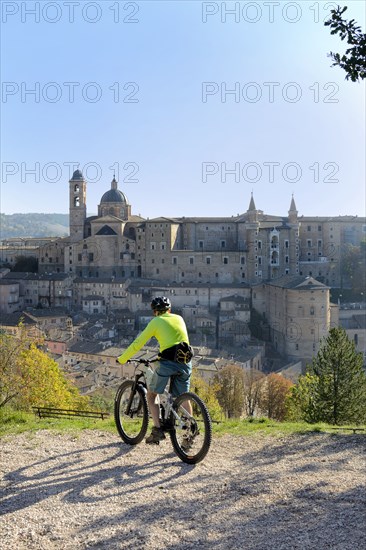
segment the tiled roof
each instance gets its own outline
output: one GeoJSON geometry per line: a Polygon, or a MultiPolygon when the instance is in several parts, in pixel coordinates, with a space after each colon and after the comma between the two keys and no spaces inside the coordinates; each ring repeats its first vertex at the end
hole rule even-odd
{"type": "Polygon", "coordinates": [[[18,326],[21,322],[25,325],[36,325],[36,321],[24,312],[14,312],[16,313],[1,314],[0,319],[0,326],[18,326]]]}
{"type": "Polygon", "coordinates": [[[84,341],[82,342],[78,342],[69,348],[69,352],[72,353],[93,354],[99,353],[105,349],[103,345],[104,344],[93,342],[84,341]]]}
{"type": "Polygon", "coordinates": [[[300,276],[293,276],[287,275],[271,281],[266,282],[266,285],[273,286],[290,289],[304,290],[309,289],[326,289],[330,288],[318,281],[312,277],[300,276]]]}
{"type": "Polygon", "coordinates": [[[36,318],[57,317],[64,317],[66,316],[71,317],[70,314],[66,309],[62,308],[46,308],[40,309],[42,308],[38,309],[33,309],[28,311],[27,313],[31,316],[36,318]]]}

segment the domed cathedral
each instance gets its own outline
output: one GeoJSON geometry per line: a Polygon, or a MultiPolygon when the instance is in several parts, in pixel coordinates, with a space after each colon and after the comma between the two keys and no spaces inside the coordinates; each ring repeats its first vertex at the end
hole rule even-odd
{"type": "Polygon", "coordinates": [[[127,197],[118,189],[118,185],[115,176],[111,183],[111,189],[103,194],[101,201],[98,207],[98,216],[101,217],[111,215],[119,218],[128,221],[131,216],[131,206],[129,205],[127,197]]]}
{"type": "Polygon", "coordinates": [[[137,234],[141,229],[142,217],[131,215],[131,207],[125,194],[118,189],[118,184],[114,176],[111,184],[111,188],[103,194],[99,205],[97,216],[83,217],[83,231],[81,232],[81,224],[82,214],[79,210],[83,209],[85,196],[82,192],[84,188],[77,184],[80,180],[80,175],[77,170],[70,181],[70,239],[72,243],[69,247],[69,255],[65,257],[66,271],[70,272],[79,277],[132,277],[141,276],[141,267],[136,257],[136,244],[137,234]]]}
{"type": "MultiPolygon", "coordinates": [[[[98,209],[98,215],[87,217],[86,206],[86,199],[87,183],[80,170],[76,170],[69,182],[69,218],[70,236],[56,241],[42,248],[39,252],[39,260],[40,272],[61,271],[77,277],[132,277],[141,276],[141,252],[137,259],[136,248],[136,241],[144,231],[143,226],[143,217],[131,215],[131,207],[126,196],[118,188],[118,184],[114,176],[111,184],[111,188],[103,194],[98,209]]],[[[145,248],[139,243],[139,250],[145,248]]]]}

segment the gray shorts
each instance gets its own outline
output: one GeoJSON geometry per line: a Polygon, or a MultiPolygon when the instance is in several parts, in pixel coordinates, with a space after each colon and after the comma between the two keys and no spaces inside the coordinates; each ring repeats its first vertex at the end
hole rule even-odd
{"type": "Polygon", "coordinates": [[[163,359],[159,361],[159,363],[155,370],[148,388],[152,392],[160,394],[164,393],[165,387],[171,378],[170,393],[175,397],[189,391],[192,368],[191,363],[186,364],[173,362],[175,361],[163,359]]]}

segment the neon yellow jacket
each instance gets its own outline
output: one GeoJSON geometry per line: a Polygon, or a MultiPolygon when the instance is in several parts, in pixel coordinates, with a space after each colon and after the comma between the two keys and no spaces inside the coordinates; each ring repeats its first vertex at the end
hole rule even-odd
{"type": "Polygon", "coordinates": [[[182,317],[178,315],[167,312],[153,318],[142,332],[138,336],[118,359],[121,364],[126,363],[131,357],[137,353],[150,338],[154,337],[158,340],[160,352],[168,348],[181,342],[185,342],[189,344],[187,329],[184,321],[182,317]]]}

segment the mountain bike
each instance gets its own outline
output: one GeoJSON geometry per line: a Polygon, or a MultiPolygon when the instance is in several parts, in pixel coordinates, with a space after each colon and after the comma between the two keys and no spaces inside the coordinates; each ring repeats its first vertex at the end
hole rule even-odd
{"type": "MultiPolygon", "coordinates": [[[[201,461],[207,454],[211,445],[212,431],[211,419],[205,403],[193,392],[186,392],[175,398],[166,388],[164,393],[157,396],[160,408],[160,424],[162,429],[169,434],[174,451],[181,460],[188,464],[195,464],[201,461]],[[187,401],[191,404],[192,415],[187,412],[187,401]]],[[[144,438],[148,429],[149,415],[147,400],[147,383],[153,374],[153,370],[150,365],[159,359],[151,360],[140,359],[129,361],[136,364],[135,369],[134,379],[124,381],[117,390],[114,406],[114,416],[118,432],[124,442],[131,445],[135,445],[141,442],[144,438]]]]}

